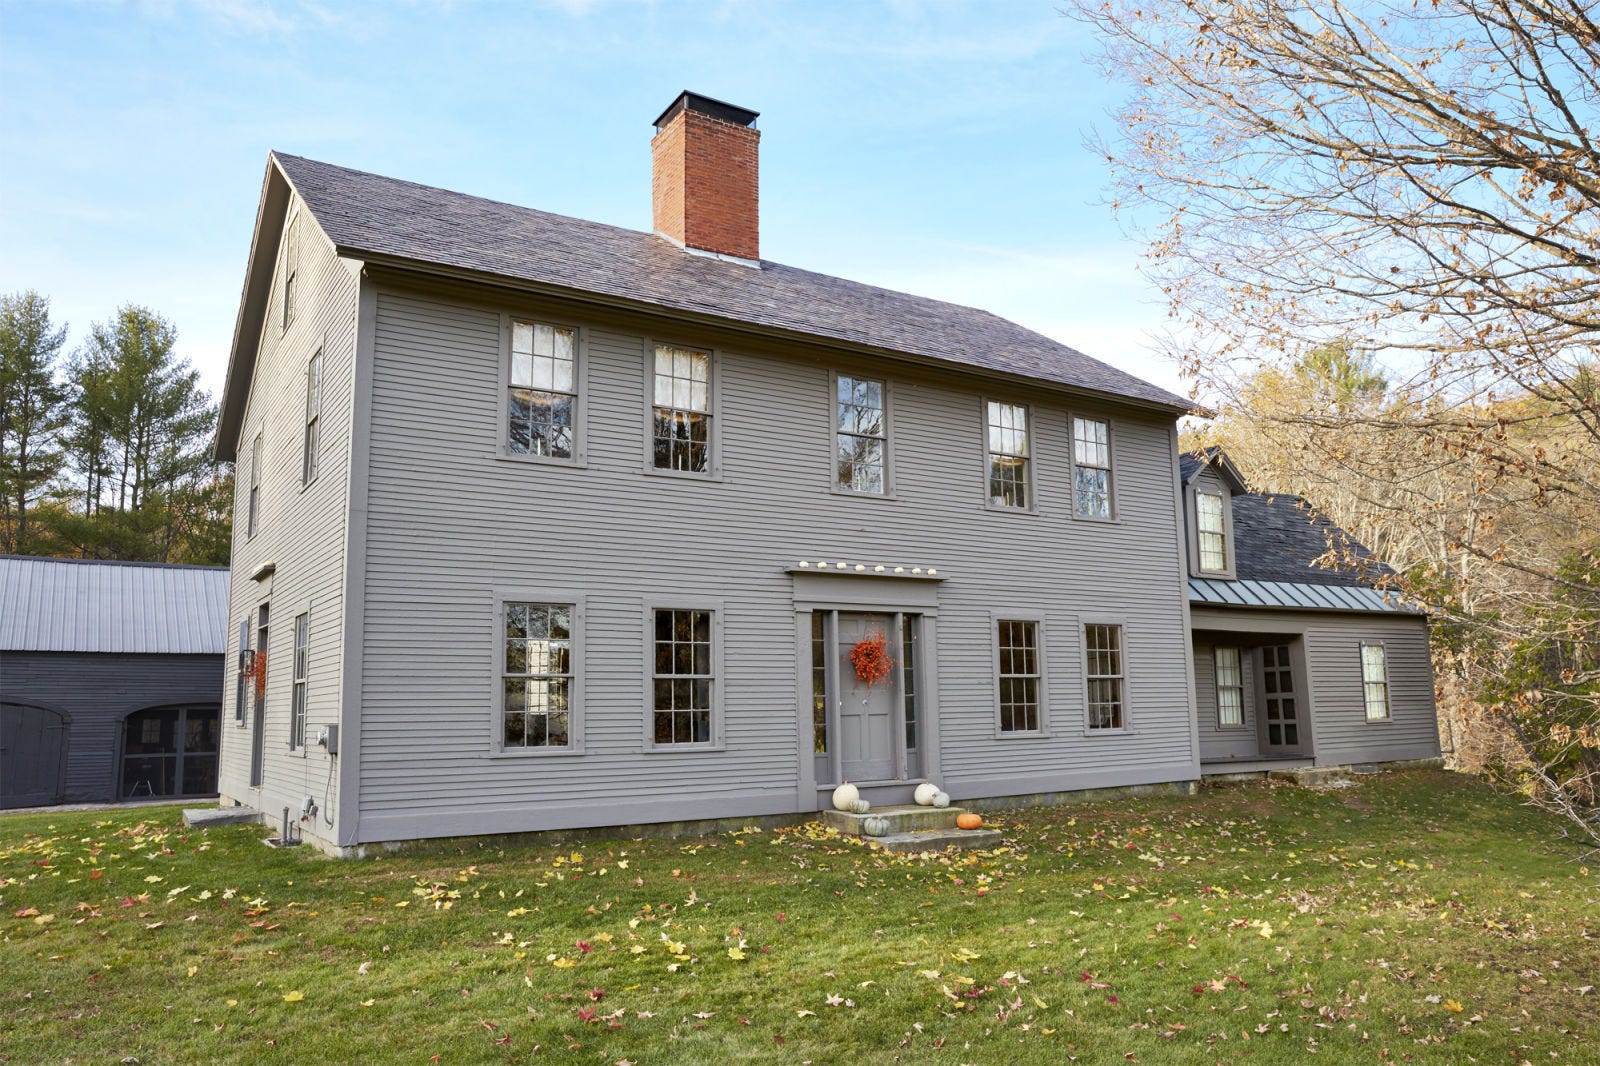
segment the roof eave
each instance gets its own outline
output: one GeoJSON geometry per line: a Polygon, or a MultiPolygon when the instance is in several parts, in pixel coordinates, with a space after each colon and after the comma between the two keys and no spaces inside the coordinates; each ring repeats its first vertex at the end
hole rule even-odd
{"type": "Polygon", "coordinates": [[[527,280],[503,274],[465,269],[335,242],[335,252],[342,257],[360,260],[371,266],[453,280],[490,285],[617,310],[638,312],[765,337],[772,337],[983,376],[1004,377],[1036,386],[1042,384],[1078,395],[1106,399],[1143,410],[1158,411],[1172,417],[1204,413],[1204,409],[1185,401],[1171,403],[1041,378],[976,367],[967,364],[800,331],[762,325],[742,319],[674,308],[645,300],[634,300],[578,288],[527,280]]]}

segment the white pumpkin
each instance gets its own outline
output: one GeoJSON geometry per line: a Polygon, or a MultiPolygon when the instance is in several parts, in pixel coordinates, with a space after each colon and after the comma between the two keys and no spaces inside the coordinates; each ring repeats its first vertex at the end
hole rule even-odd
{"type": "Polygon", "coordinates": [[[914,794],[914,802],[919,805],[928,806],[932,805],[934,796],[940,791],[937,785],[931,782],[923,782],[916,787],[914,794]]]}
{"type": "Polygon", "coordinates": [[[941,790],[936,793],[932,800],[932,806],[936,808],[945,808],[949,807],[951,800],[949,794],[941,790]]]}
{"type": "Polygon", "coordinates": [[[860,797],[858,788],[846,781],[836,788],[832,795],[832,802],[835,809],[842,811],[854,813],[856,804],[860,797]]]}

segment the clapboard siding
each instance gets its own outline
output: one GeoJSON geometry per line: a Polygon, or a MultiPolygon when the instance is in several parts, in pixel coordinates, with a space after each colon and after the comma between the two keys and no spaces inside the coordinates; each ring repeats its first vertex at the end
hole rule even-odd
{"type": "Polygon", "coordinates": [[[216,706],[223,677],[222,656],[97,653],[4,652],[0,657],[0,700],[63,712],[69,720],[64,803],[116,801],[123,722],[129,714],[145,709],[177,705],[216,706]]]}
{"type": "MultiPolygon", "coordinates": [[[[288,748],[295,616],[309,612],[307,691],[307,741],[312,741],[319,727],[341,722],[342,636],[344,629],[344,558],[350,490],[351,431],[359,264],[339,258],[308,212],[301,211],[297,309],[288,329],[283,328],[283,255],[281,247],[238,445],[228,653],[223,695],[221,793],[265,812],[274,820],[284,805],[298,811],[304,797],[314,795],[324,818],[336,815],[340,805],[330,786],[329,757],[315,745],[293,752],[288,748]],[[250,717],[235,721],[240,620],[251,618],[262,601],[271,603],[263,788],[249,788],[250,717]],[[322,354],[321,412],[317,478],[308,486],[301,486],[307,363],[320,347],[322,354]],[[264,450],[260,506],[255,536],[247,536],[251,451],[257,432],[262,435],[264,450]],[[251,577],[267,561],[276,564],[272,577],[258,583],[251,577]]],[[[335,827],[308,822],[307,832],[334,839],[335,827]]]]}
{"type": "Polygon", "coordinates": [[[548,317],[582,323],[586,412],[582,468],[500,458],[501,315],[530,309],[380,287],[377,298],[365,547],[359,840],[802,810],[816,805],[803,796],[796,675],[809,646],[796,647],[794,586],[784,567],[820,558],[938,568],[937,669],[942,780],[956,797],[1005,794],[1017,780],[1059,790],[1102,784],[1107,773],[1134,781],[1194,778],[1186,672],[1171,665],[1186,641],[1173,472],[1172,419],[1122,408],[1078,408],[1050,394],[857,357],[739,347],[717,349],[719,479],[698,479],[646,473],[646,358],[653,341],[697,343],[681,325],[655,333],[590,323],[571,307],[532,308],[548,317]],[[586,608],[582,755],[492,755],[496,711],[498,598],[514,590],[543,588],[581,592],[586,608]],[[650,607],[711,600],[720,604],[722,750],[647,750],[645,618],[650,607]],[[831,493],[831,370],[888,378],[893,419],[893,498],[866,499],[831,493]],[[1045,618],[1049,735],[996,740],[992,616],[1015,610],[1045,618]],[[1036,514],[1001,513],[985,509],[982,398],[1031,402],[1036,514]],[[1085,736],[1081,627],[1085,618],[1120,621],[1125,627],[1130,733],[1085,736]],[[1096,524],[1070,518],[1070,411],[1110,418],[1114,427],[1117,522],[1096,524]]]}
{"type": "Polygon", "coordinates": [[[1304,643],[1309,689],[1315,763],[1322,765],[1438,757],[1439,751],[1434,690],[1426,620],[1418,615],[1231,610],[1195,607],[1191,610],[1195,630],[1249,628],[1288,636],[1298,633],[1304,643]],[[1385,721],[1366,721],[1359,646],[1363,642],[1382,642],[1386,648],[1390,688],[1391,718],[1385,721]]]}

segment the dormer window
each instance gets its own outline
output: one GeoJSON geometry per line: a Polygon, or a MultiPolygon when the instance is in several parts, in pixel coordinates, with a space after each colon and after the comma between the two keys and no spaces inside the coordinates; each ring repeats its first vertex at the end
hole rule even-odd
{"type": "Polygon", "coordinates": [[[1195,493],[1200,560],[1200,570],[1212,572],[1223,572],[1229,569],[1225,511],[1226,501],[1220,493],[1199,491],[1195,493]]]}

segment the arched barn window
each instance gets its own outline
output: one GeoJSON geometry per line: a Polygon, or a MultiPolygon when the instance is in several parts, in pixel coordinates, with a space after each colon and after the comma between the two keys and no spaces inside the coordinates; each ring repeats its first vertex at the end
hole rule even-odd
{"type": "Polygon", "coordinates": [[[149,797],[210,795],[217,793],[219,706],[154,707],[129,715],[125,722],[122,774],[119,794],[124,800],[149,797]]]}

